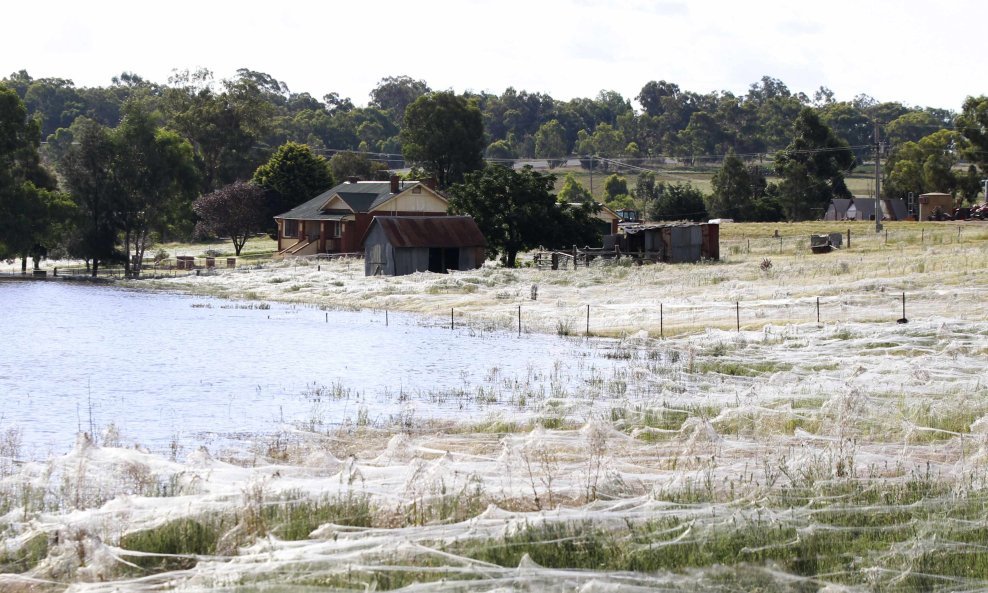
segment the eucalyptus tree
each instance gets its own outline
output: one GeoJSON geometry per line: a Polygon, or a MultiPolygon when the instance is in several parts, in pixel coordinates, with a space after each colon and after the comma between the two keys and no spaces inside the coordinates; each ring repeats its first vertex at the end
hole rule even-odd
{"type": "Polygon", "coordinates": [[[775,154],[775,172],[781,179],[779,189],[791,220],[801,220],[821,215],[832,198],[849,198],[851,195],[845,184],[844,175],[852,170],[856,161],[853,153],[846,142],[835,135],[831,129],[821,122],[819,115],[812,108],[804,108],[794,122],[792,139],[787,147],[775,154]]]}
{"type": "Polygon", "coordinates": [[[467,173],[483,168],[483,154],[485,143],[482,115],[475,103],[448,91],[423,95],[410,104],[405,113],[404,127],[401,132],[402,151],[406,159],[422,167],[428,173],[435,176],[442,188],[462,181],[467,173]]]}
{"type": "Polygon", "coordinates": [[[63,228],[70,218],[72,206],[65,196],[57,192],[54,179],[41,164],[38,156],[40,125],[37,120],[28,118],[26,107],[14,90],[0,86],[0,256],[5,258],[19,256],[22,260],[22,271],[26,270],[26,257],[33,257],[37,268],[38,258],[45,254],[64,234],[63,228]]]}

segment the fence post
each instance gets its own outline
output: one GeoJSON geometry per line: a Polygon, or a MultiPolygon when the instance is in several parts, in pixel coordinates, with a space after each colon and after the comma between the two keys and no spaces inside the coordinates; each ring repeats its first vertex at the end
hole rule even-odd
{"type": "Polygon", "coordinates": [[[737,331],[740,332],[740,316],[739,301],[737,301],[736,304],[736,313],[737,331]]]}
{"type": "Polygon", "coordinates": [[[454,310],[451,306],[451,318],[450,316],[451,322],[451,330],[454,330],[455,325],[454,318],[454,310]]]}
{"type": "Polygon", "coordinates": [[[816,297],[816,312],[817,322],[819,325],[820,321],[820,302],[819,297],[816,297]]]}
{"type": "Polygon", "coordinates": [[[847,243],[848,248],[852,247],[851,246],[851,229],[849,228],[847,232],[847,238],[848,236],[847,243]]]}
{"type": "Polygon", "coordinates": [[[664,304],[660,303],[660,338],[664,338],[664,318],[663,305],[664,304]]]}
{"type": "Polygon", "coordinates": [[[518,337],[521,337],[522,328],[521,311],[521,305],[518,305],[518,337]]]}
{"type": "Polygon", "coordinates": [[[385,313],[386,328],[387,326],[388,328],[389,322],[388,311],[386,308],[385,313]]]}
{"type": "Polygon", "coordinates": [[[588,304],[587,307],[586,331],[586,336],[589,337],[590,333],[590,304],[588,304]]]}

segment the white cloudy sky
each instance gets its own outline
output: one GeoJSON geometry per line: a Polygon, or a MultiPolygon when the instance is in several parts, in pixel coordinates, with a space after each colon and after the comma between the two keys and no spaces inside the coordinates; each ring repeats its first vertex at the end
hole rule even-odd
{"type": "Polygon", "coordinates": [[[849,100],[861,92],[883,101],[958,109],[966,96],[988,94],[988,3],[983,0],[827,0],[572,0],[463,0],[379,0],[360,2],[281,0],[130,2],[51,0],[5,4],[0,49],[0,77],[24,68],[35,78],[52,76],[72,79],[79,86],[102,86],[125,70],[163,84],[173,69],[207,67],[221,79],[244,67],[268,73],[297,91],[320,97],[333,90],[362,106],[381,77],[404,74],[427,81],[432,88],[500,92],[508,87],[548,93],[558,99],[593,96],[605,88],[633,99],[648,80],[666,80],[700,93],[723,89],[739,94],[766,75],[782,80],[792,90],[811,94],[822,85],[834,90],[837,100],[849,100]]]}

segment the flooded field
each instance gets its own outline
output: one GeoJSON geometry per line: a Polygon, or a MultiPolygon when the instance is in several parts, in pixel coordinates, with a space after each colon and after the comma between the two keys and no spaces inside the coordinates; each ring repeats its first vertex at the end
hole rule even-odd
{"type": "Polygon", "coordinates": [[[98,436],[112,425],[120,442],[145,446],[159,452],[175,446],[185,449],[203,444],[272,433],[298,424],[333,426],[349,421],[378,425],[400,417],[464,419],[505,403],[476,392],[489,383],[567,390],[607,372],[614,362],[602,355],[614,342],[570,340],[548,335],[479,331],[473,328],[441,328],[406,315],[371,312],[321,311],[315,307],[232,301],[54,282],[0,282],[0,308],[9,313],[4,323],[5,338],[0,344],[0,429],[17,428],[23,436],[23,447],[34,456],[66,452],[80,431],[98,436]]]}

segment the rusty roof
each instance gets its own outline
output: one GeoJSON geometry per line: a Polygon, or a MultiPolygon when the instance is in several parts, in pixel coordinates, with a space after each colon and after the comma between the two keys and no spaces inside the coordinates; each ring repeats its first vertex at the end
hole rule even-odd
{"type": "Polygon", "coordinates": [[[635,234],[646,231],[658,230],[666,228],[683,227],[719,226],[717,223],[703,222],[679,221],[669,222],[655,222],[643,223],[639,222],[631,223],[625,223],[618,226],[627,234],[635,234]]]}
{"type": "Polygon", "coordinates": [[[468,216],[424,216],[420,217],[402,216],[376,216],[367,231],[368,235],[376,224],[380,225],[390,243],[395,247],[403,248],[418,247],[475,247],[486,246],[486,240],[472,217],[468,216]]]}

